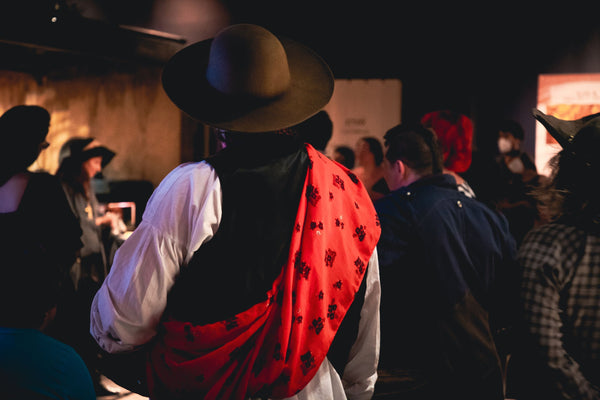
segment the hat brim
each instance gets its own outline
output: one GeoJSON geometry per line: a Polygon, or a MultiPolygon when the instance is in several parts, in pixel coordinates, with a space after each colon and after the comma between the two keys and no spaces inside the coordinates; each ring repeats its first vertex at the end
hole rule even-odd
{"type": "Polygon", "coordinates": [[[334,81],[333,74],[323,59],[310,49],[290,39],[279,37],[287,55],[291,79],[289,88],[285,93],[274,99],[261,101],[248,98],[236,98],[223,94],[212,87],[206,79],[206,73],[210,48],[213,39],[198,42],[179,51],[168,61],[163,70],[162,77],[163,88],[173,103],[192,118],[211,126],[225,130],[250,133],[275,131],[298,124],[321,110],[329,101],[333,93],[334,81]]]}
{"type": "Polygon", "coordinates": [[[554,139],[556,139],[560,146],[564,149],[573,141],[576,135],[588,122],[600,116],[600,113],[598,113],[586,116],[577,120],[562,120],[550,115],[547,115],[537,109],[532,110],[533,115],[546,129],[554,139]]]}
{"type": "Polygon", "coordinates": [[[81,160],[84,161],[94,157],[98,157],[98,156],[102,157],[102,167],[105,167],[114,157],[116,153],[107,148],[103,146],[97,146],[83,151],[81,154],[81,160]]]}

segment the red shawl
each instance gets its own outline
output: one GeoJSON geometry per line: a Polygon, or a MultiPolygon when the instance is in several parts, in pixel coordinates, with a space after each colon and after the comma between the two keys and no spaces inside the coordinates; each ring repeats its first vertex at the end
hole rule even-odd
{"type": "Polygon", "coordinates": [[[325,358],[336,332],[362,281],[371,255],[377,243],[380,233],[379,223],[372,203],[361,182],[349,171],[307,145],[310,162],[292,236],[288,260],[268,293],[268,299],[229,319],[211,324],[198,326],[184,321],[170,320],[163,322],[148,364],[149,387],[152,398],[159,398],[167,393],[170,399],[192,395],[209,399],[243,399],[250,396],[289,397],[300,391],[313,377],[325,358]]]}

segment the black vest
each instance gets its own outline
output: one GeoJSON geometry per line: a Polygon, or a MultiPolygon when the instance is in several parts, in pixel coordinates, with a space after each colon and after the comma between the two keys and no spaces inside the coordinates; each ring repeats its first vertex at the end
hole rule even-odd
{"type": "Polygon", "coordinates": [[[196,251],[188,265],[183,268],[168,298],[168,314],[176,319],[199,324],[206,324],[226,319],[266,299],[266,294],[287,260],[290,240],[309,161],[306,151],[282,136],[283,143],[263,144],[259,146],[227,148],[206,160],[215,169],[220,181],[223,199],[222,206],[222,219],[215,236],[196,251]]]}
{"type": "MultiPolygon", "coordinates": [[[[249,146],[228,148],[207,159],[219,177],[222,193],[222,220],[214,237],[196,250],[189,264],[181,268],[181,272],[169,294],[165,316],[200,325],[225,320],[267,299],[266,294],[287,261],[291,237],[306,175],[310,160],[303,145],[296,144],[291,138],[283,136],[264,143],[249,146]]],[[[366,288],[366,276],[352,304],[346,315],[327,356],[338,372],[342,374],[350,349],[358,334],[358,326],[366,288]]]]}

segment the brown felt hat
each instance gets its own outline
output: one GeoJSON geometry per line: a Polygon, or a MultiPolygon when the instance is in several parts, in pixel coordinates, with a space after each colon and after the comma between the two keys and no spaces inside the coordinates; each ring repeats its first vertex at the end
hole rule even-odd
{"type": "Polygon", "coordinates": [[[116,153],[101,144],[93,138],[89,137],[73,137],[62,145],[59,154],[59,163],[60,165],[67,160],[77,163],[81,163],[91,158],[99,156],[102,157],[102,167],[104,168],[114,157],[116,153]]]}
{"type": "Polygon", "coordinates": [[[329,101],[333,92],[334,82],[333,74],[325,61],[309,48],[292,40],[276,36],[264,28],[250,24],[236,24],[223,29],[214,38],[194,43],[177,52],[165,65],[162,76],[163,89],[176,106],[193,118],[208,125],[225,130],[241,132],[266,132],[275,131],[298,124],[321,110],[329,101]]]}

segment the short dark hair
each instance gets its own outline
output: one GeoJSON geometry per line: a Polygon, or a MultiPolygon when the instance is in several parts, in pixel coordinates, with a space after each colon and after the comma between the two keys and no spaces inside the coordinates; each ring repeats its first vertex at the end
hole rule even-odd
{"type": "Polygon", "coordinates": [[[376,165],[380,165],[382,163],[383,159],[383,147],[378,139],[374,137],[362,137],[361,139],[367,143],[369,147],[370,151],[374,156],[374,160],[376,165]]]}
{"type": "Polygon", "coordinates": [[[384,137],[386,149],[387,147],[386,157],[389,161],[394,162],[400,160],[416,171],[420,174],[441,173],[443,168],[443,159],[435,133],[419,124],[410,125],[406,124],[400,124],[387,131],[384,137]]]}
{"type": "Polygon", "coordinates": [[[354,150],[347,146],[339,146],[335,148],[335,152],[339,153],[344,157],[344,161],[342,163],[346,168],[350,169],[354,168],[355,161],[355,157],[354,150]]]}
{"type": "Polygon", "coordinates": [[[508,119],[503,119],[505,120],[500,121],[498,125],[498,132],[502,131],[510,133],[517,139],[522,140],[524,139],[524,131],[521,125],[516,121],[508,119]]]}

